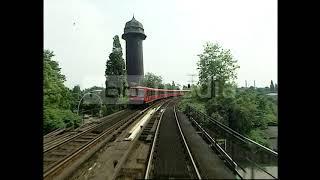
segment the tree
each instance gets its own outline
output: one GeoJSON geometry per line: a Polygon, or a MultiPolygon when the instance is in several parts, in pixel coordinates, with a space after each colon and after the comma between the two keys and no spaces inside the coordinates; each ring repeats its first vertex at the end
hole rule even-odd
{"type": "Polygon", "coordinates": [[[147,73],[146,73],[142,82],[142,85],[146,87],[155,88],[164,88],[164,85],[162,83],[162,77],[149,72],[147,73]]]}
{"type": "Polygon", "coordinates": [[[240,66],[237,65],[237,61],[233,57],[229,49],[224,49],[217,43],[213,44],[213,43],[208,42],[204,45],[204,49],[203,53],[198,55],[200,59],[197,64],[199,71],[199,82],[204,88],[208,88],[212,85],[214,89],[216,82],[219,90],[219,95],[223,94],[224,87],[226,83],[233,83],[236,77],[236,71],[240,66]]]}
{"type": "Polygon", "coordinates": [[[44,64],[44,90],[43,88],[44,94],[44,105],[47,106],[51,106],[68,109],[70,108],[70,105],[69,100],[71,99],[71,95],[69,92],[68,88],[64,86],[65,78],[65,76],[61,73],[58,62],[51,60],[54,56],[53,52],[48,50],[44,50],[43,58],[44,64]]]}
{"type": "Polygon", "coordinates": [[[104,87],[94,86],[93,87],[87,88],[83,90],[83,94],[89,92],[95,91],[98,90],[103,91],[104,89],[104,87]]]}
{"type": "Polygon", "coordinates": [[[71,91],[72,95],[71,110],[75,111],[76,109],[77,111],[77,107],[81,97],[82,97],[82,92],[80,86],[81,85],[76,85],[76,87],[75,85],[71,91]]]}
{"type": "Polygon", "coordinates": [[[73,87],[72,92],[73,94],[74,92],[74,94],[79,96],[81,94],[81,90],[80,85],[77,85],[73,87]]]}
{"type": "Polygon", "coordinates": [[[44,78],[43,85],[43,100],[44,104],[43,119],[43,133],[47,133],[53,130],[58,128],[74,126],[74,127],[78,126],[80,121],[80,117],[73,113],[71,111],[73,100],[72,91],[66,87],[63,83],[66,81],[65,76],[61,73],[58,62],[53,60],[54,55],[52,51],[44,50],[43,55],[43,73],[44,78]]]}
{"type": "Polygon", "coordinates": [[[126,75],[125,68],[125,63],[123,58],[122,57],[123,53],[118,34],[113,39],[113,49],[111,54],[110,52],[109,58],[106,63],[106,67],[105,74],[106,79],[105,83],[106,87],[105,95],[108,96],[110,95],[117,98],[121,96],[121,93],[123,96],[124,89],[127,83],[126,84],[126,80],[125,73],[126,75]],[[116,90],[117,92],[113,91],[116,90]]]}
{"type": "Polygon", "coordinates": [[[167,83],[165,84],[164,85],[164,89],[173,90],[173,88],[172,84],[168,83],[167,83]]]}
{"type": "Polygon", "coordinates": [[[274,92],[275,88],[272,80],[271,79],[270,90],[272,92],[274,92]]]}

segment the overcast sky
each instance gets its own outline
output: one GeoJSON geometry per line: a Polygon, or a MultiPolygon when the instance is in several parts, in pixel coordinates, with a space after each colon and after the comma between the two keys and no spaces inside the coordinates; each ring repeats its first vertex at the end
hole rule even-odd
{"type": "MultiPolygon", "coordinates": [[[[81,89],[95,86],[104,86],[105,79],[104,74],[106,61],[112,50],[113,36],[123,34],[125,23],[132,19],[133,12],[136,20],[142,22],[147,38],[143,42],[144,72],[152,72],[163,77],[164,82],[169,83],[172,79],[175,83],[186,84],[191,80],[190,74],[198,74],[196,64],[199,59],[197,55],[202,52],[204,43],[208,41],[220,43],[223,48],[230,49],[239,65],[237,84],[243,87],[246,79],[249,86],[253,84],[254,79],[258,87],[269,86],[271,80],[277,83],[277,0],[271,0],[183,0],[179,1],[169,0],[161,0],[155,1],[142,0],[44,0],[44,48],[54,51],[56,59],[59,63],[63,74],[67,77],[66,85],[71,88],[79,83],[81,89]]],[[[125,41],[121,38],[121,43],[125,57],[125,41]]]]}

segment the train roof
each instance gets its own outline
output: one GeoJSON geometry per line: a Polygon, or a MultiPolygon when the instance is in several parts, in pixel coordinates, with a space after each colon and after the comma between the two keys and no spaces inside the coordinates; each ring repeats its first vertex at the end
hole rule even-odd
{"type": "Polygon", "coordinates": [[[191,90],[176,90],[162,89],[151,88],[142,86],[134,86],[136,87],[131,87],[129,88],[140,89],[145,89],[159,91],[172,91],[173,92],[178,91],[187,92],[191,90]]]}

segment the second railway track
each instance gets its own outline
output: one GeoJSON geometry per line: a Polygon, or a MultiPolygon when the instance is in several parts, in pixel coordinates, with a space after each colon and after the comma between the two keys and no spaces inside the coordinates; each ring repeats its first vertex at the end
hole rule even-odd
{"type": "Polygon", "coordinates": [[[145,175],[145,179],[156,178],[156,179],[163,178],[178,178],[197,179],[201,179],[201,176],[195,163],[183,133],[180,127],[179,121],[175,111],[175,105],[173,101],[169,106],[161,115],[153,142],[145,175]]]}
{"type": "Polygon", "coordinates": [[[49,179],[56,178],[58,173],[66,168],[68,168],[68,164],[71,163],[81,156],[82,153],[84,153],[92,148],[102,140],[107,138],[112,139],[117,133],[126,127],[131,123],[137,118],[144,114],[150,107],[143,110],[137,110],[130,113],[125,113],[119,117],[111,119],[105,122],[91,128],[81,133],[71,137],[72,138],[67,138],[49,148],[46,149],[43,155],[43,163],[44,179],[49,179]]]}
{"type": "Polygon", "coordinates": [[[119,119],[129,115],[130,114],[134,113],[135,112],[129,109],[126,109],[121,111],[110,115],[103,118],[97,122],[92,122],[84,125],[74,130],[58,130],[55,134],[55,132],[50,133],[49,132],[49,136],[45,136],[44,140],[43,151],[44,152],[46,152],[62,144],[90,131],[100,126],[102,126],[113,121],[115,119],[119,119]],[[54,135],[50,135],[50,134],[52,134],[54,135]]]}

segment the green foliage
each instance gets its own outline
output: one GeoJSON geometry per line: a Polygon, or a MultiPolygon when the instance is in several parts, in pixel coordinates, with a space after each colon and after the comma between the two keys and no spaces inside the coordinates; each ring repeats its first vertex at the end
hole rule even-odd
{"type": "Polygon", "coordinates": [[[87,93],[89,93],[89,95],[85,95],[83,98],[83,101],[87,103],[95,104],[99,104],[100,106],[100,103],[99,96],[102,101],[103,104],[105,97],[105,93],[104,95],[105,88],[96,86],[94,86],[83,90],[82,95],[82,96],[87,93]]]}
{"type": "Polygon", "coordinates": [[[45,134],[47,134],[46,133],[58,128],[62,128],[66,126],[65,125],[61,117],[59,112],[61,111],[60,109],[44,107],[44,111],[43,116],[44,119],[43,124],[43,130],[45,134]]]}
{"type": "Polygon", "coordinates": [[[174,81],[172,81],[171,88],[171,89],[176,90],[180,89],[178,88],[180,87],[176,86],[174,81]]]}
{"type": "Polygon", "coordinates": [[[181,111],[185,112],[187,105],[189,105],[193,107],[199,111],[205,113],[206,113],[206,110],[205,105],[201,100],[196,94],[198,89],[195,86],[189,93],[185,94],[179,103],[178,107],[181,111]]]}
{"type": "Polygon", "coordinates": [[[229,121],[230,125],[231,128],[239,132],[239,133],[247,135],[253,128],[254,126],[254,121],[256,110],[256,105],[250,102],[245,102],[241,101],[236,103],[234,107],[232,107],[232,111],[231,112],[229,121]]]}
{"type": "Polygon", "coordinates": [[[102,115],[105,116],[109,115],[113,113],[113,109],[112,108],[107,106],[103,106],[102,109],[102,115]]]}
{"type": "Polygon", "coordinates": [[[253,88],[245,89],[240,91],[236,90],[235,86],[230,85],[226,90],[230,91],[230,93],[224,93],[228,95],[216,97],[212,99],[206,100],[201,99],[197,94],[199,87],[194,87],[191,92],[184,96],[179,105],[179,106],[184,112],[187,105],[195,107],[200,111],[205,112],[209,116],[218,121],[230,127],[236,131],[244,135],[251,137],[259,143],[266,144],[264,140],[265,136],[262,132],[262,130],[266,129],[268,125],[273,124],[277,124],[277,104],[275,100],[259,92],[253,88]]]}
{"type": "Polygon", "coordinates": [[[111,75],[124,75],[125,73],[124,71],[125,67],[125,63],[123,57],[122,59],[123,52],[122,54],[122,49],[118,35],[115,35],[113,39],[113,49],[109,56],[109,60],[107,60],[105,74],[106,78],[107,77],[111,75]]]}
{"type": "Polygon", "coordinates": [[[209,115],[214,119],[230,127],[236,131],[246,136],[248,136],[259,143],[267,145],[266,137],[262,130],[266,129],[269,124],[277,124],[277,100],[271,97],[264,95],[274,90],[273,81],[271,83],[271,87],[261,88],[254,89],[254,87],[246,88],[237,88],[234,82],[236,78],[236,71],[239,67],[231,54],[230,50],[225,50],[218,44],[213,44],[209,42],[205,44],[203,54],[198,55],[200,59],[197,64],[199,71],[199,81],[200,87],[192,87],[191,92],[184,96],[180,102],[179,106],[184,112],[188,104],[189,105],[209,115]],[[215,94],[217,88],[220,96],[212,96],[208,99],[206,95],[210,92],[215,94]]]}
{"type": "MultiPolygon", "coordinates": [[[[275,123],[276,123],[276,103],[275,105],[273,101],[265,95],[259,93],[253,89],[247,89],[247,90],[240,92],[236,95],[236,103],[242,107],[243,112],[247,112],[249,114],[244,116],[245,119],[242,121],[247,122],[248,125],[245,127],[249,127],[249,129],[245,129],[241,127],[235,123],[235,128],[240,129],[247,134],[253,129],[266,129],[268,125],[270,122],[275,123]],[[249,117],[250,121],[246,119],[248,119],[249,117]]],[[[242,118],[237,118],[240,119],[242,118]]],[[[234,121],[236,120],[235,118],[234,121]]]]}
{"type": "Polygon", "coordinates": [[[98,103],[88,103],[84,102],[80,109],[80,113],[83,114],[89,114],[93,116],[98,116],[99,114],[100,109],[101,111],[101,105],[98,103]]]}
{"type": "Polygon", "coordinates": [[[44,115],[43,130],[44,134],[45,134],[53,130],[58,128],[62,128],[66,127],[66,128],[70,127],[74,127],[76,128],[79,124],[81,120],[81,118],[69,110],[60,109],[48,107],[44,107],[44,115]]]}
{"type": "Polygon", "coordinates": [[[219,113],[215,112],[213,112],[210,116],[215,120],[222,123],[223,124],[227,126],[229,126],[229,123],[227,119],[222,117],[219,113]]]}
{"type": "Polygon", "coordinates": [[[81,89],[79,85],[78,85],[74,86],[74,88],[72,89],[72,93],[73,93],[78,96],[81,94],[81,89]]]}
{"type": "MultiPolygon", "coordinates": [[[[75,85],[71,91],[72,97],[71,106],[71,110],[74,112],[78,111],[77,110],[78,104],[83,94],[83,92],[81,90],[79,85],[76,85],[76,87],[75,85]]],[[[82,103],[81,101],[81,107],[82,105],[83,101],[82,103]]]]}
{"type": "Polygon", "coordinates": [[[162,83],[162,77],[154,74],[154,73],[149,72],[147,73],[146,73],[142,82],[142,86],[153,88],[162,88],[160,89],[164,88],[164,85],[162,83]]]}
{"type": "Polygon", "coordinates": [[[90,114],[94,116],[98,116],[100,115],[99,112],[101,109],[101,104],[103,105],[105,102],[105,90],[103,87],[93,86],[94,87],[87,88],[83,90],[82,95],[81,94],[82,99],[80,107],[80,114],[90,114]]]}
{"type": "Polygon", "coordinates": [[[48,50],[44,50],[43,56],[44,72],[43,90],[44,96],[44,106],[49,106],[57,108],[70,109],[70,101],[72,100],[72,96],[70,90],[66,87],[65,87],[63,83],[65,82],[65,76],[61,74],[60,68],[58,63],[52,59],[54,56],[53,52],[48,50]]]}
{"type": "Polygon", "coordinates": [[[234,98],[236,95],[236,88],[237,90],[236,84],[232,83],[226,83],[224,86],[223,97],[230,97],[234,98]]]}
{"type": "Polygon", "coordinates": [[[45,134],[55,129],[65,127],[77,126],[80,121],[80,117],[70,111],[75,105],[74,101],[74,97],[71,90],[66,87],[63,83],[65,82],[65,76],[61,74],[60,68],[58,63],[52,59],[54,56],[53,52],[48,50],[44,50],[43,54],[44,72],[44,81],[43,90],[44,94],[43,99],[44,104],[43,121],[43,133],[45,134]]]}
{"type": "Polygon", "coordinates": [[[237,65],[237,61],[233,57],[229,49],[224,49],[217,43],[213,44],[213,43],[208,42],[204,45],[204,49],[203,53],[198,55],[200,59],[198,63],[197,63],[199,71],[199,83],[205,86],[202,88],[206,88],[210,87],[210,83],[214,80],[216,81],[219,88],[218,87],[220,96],[223,92],[225,83],[233,83],[234,79],[236,79],[236,71],[240,66],[237,65]]]}
{"type": "Polygon", "coordinates": [[[167,83],[165,85],[164,83],[164,88],[163,89],[173,90],[177,90],[179,88],[173,84],[167,83]]]}
{"type": "Polygon", "coordinates": [[[104,87],[94,86],[93,87],[87,88],[83,90],[83,94],[86,93],[99,90],[103,91],[104,89],[104,87]]]}
{"type": "Polygon", "coordinates": [[[177,84],[176,86],[173,80],[171,85],[170,83],[163,84],[162,79],[162,77],[157,75],[153,73],[147,72],[149,73],[146,73],[142,82],[142,86],[153,88],[164,89],[174,90],[178,90],[179,88],[177,84]]]}
{"type": "Polygon", "coordinates": [[[235,99],[230,97],[224,97],[226,98],[220,97],[212,99],[211,99],[205,103],[207,116],[208,115],[212,117],[226,125],[229,125],[230,119],[231,114],[235,105],[235,99]],[[222,119],[218,118],[221,117],[222,119]]]}
{"type": "MultiPolygon", "coordinates": [[[[118,35],[115,35],[113,39],[113,49],[111,54],[110,52],[109,58],[106,63],[106,68],[105,72],[106,82],[105,80],[106,89],[109,89],[111,87],[116,87],[118,90],[118,94],[111,94],[117,97],[124,96],[123,92],[125,92],[123,90],[127,84],[126,79],[125,63],[123,57],[122,49],[118,35]]],[[[107,90],[105,92],[107,97],[109,92],[108,90],[107,90]]]]}
{"type": "Polygon", "coordinates": [[[270,145],[267,140],[268,140],[268,139],[265,133],[262,131],[258,129],[253,129],[255,130],[251,130],[249,134],[247,136],[252,140],[258,143],[267,147],[270,147],[270,145]]]}

